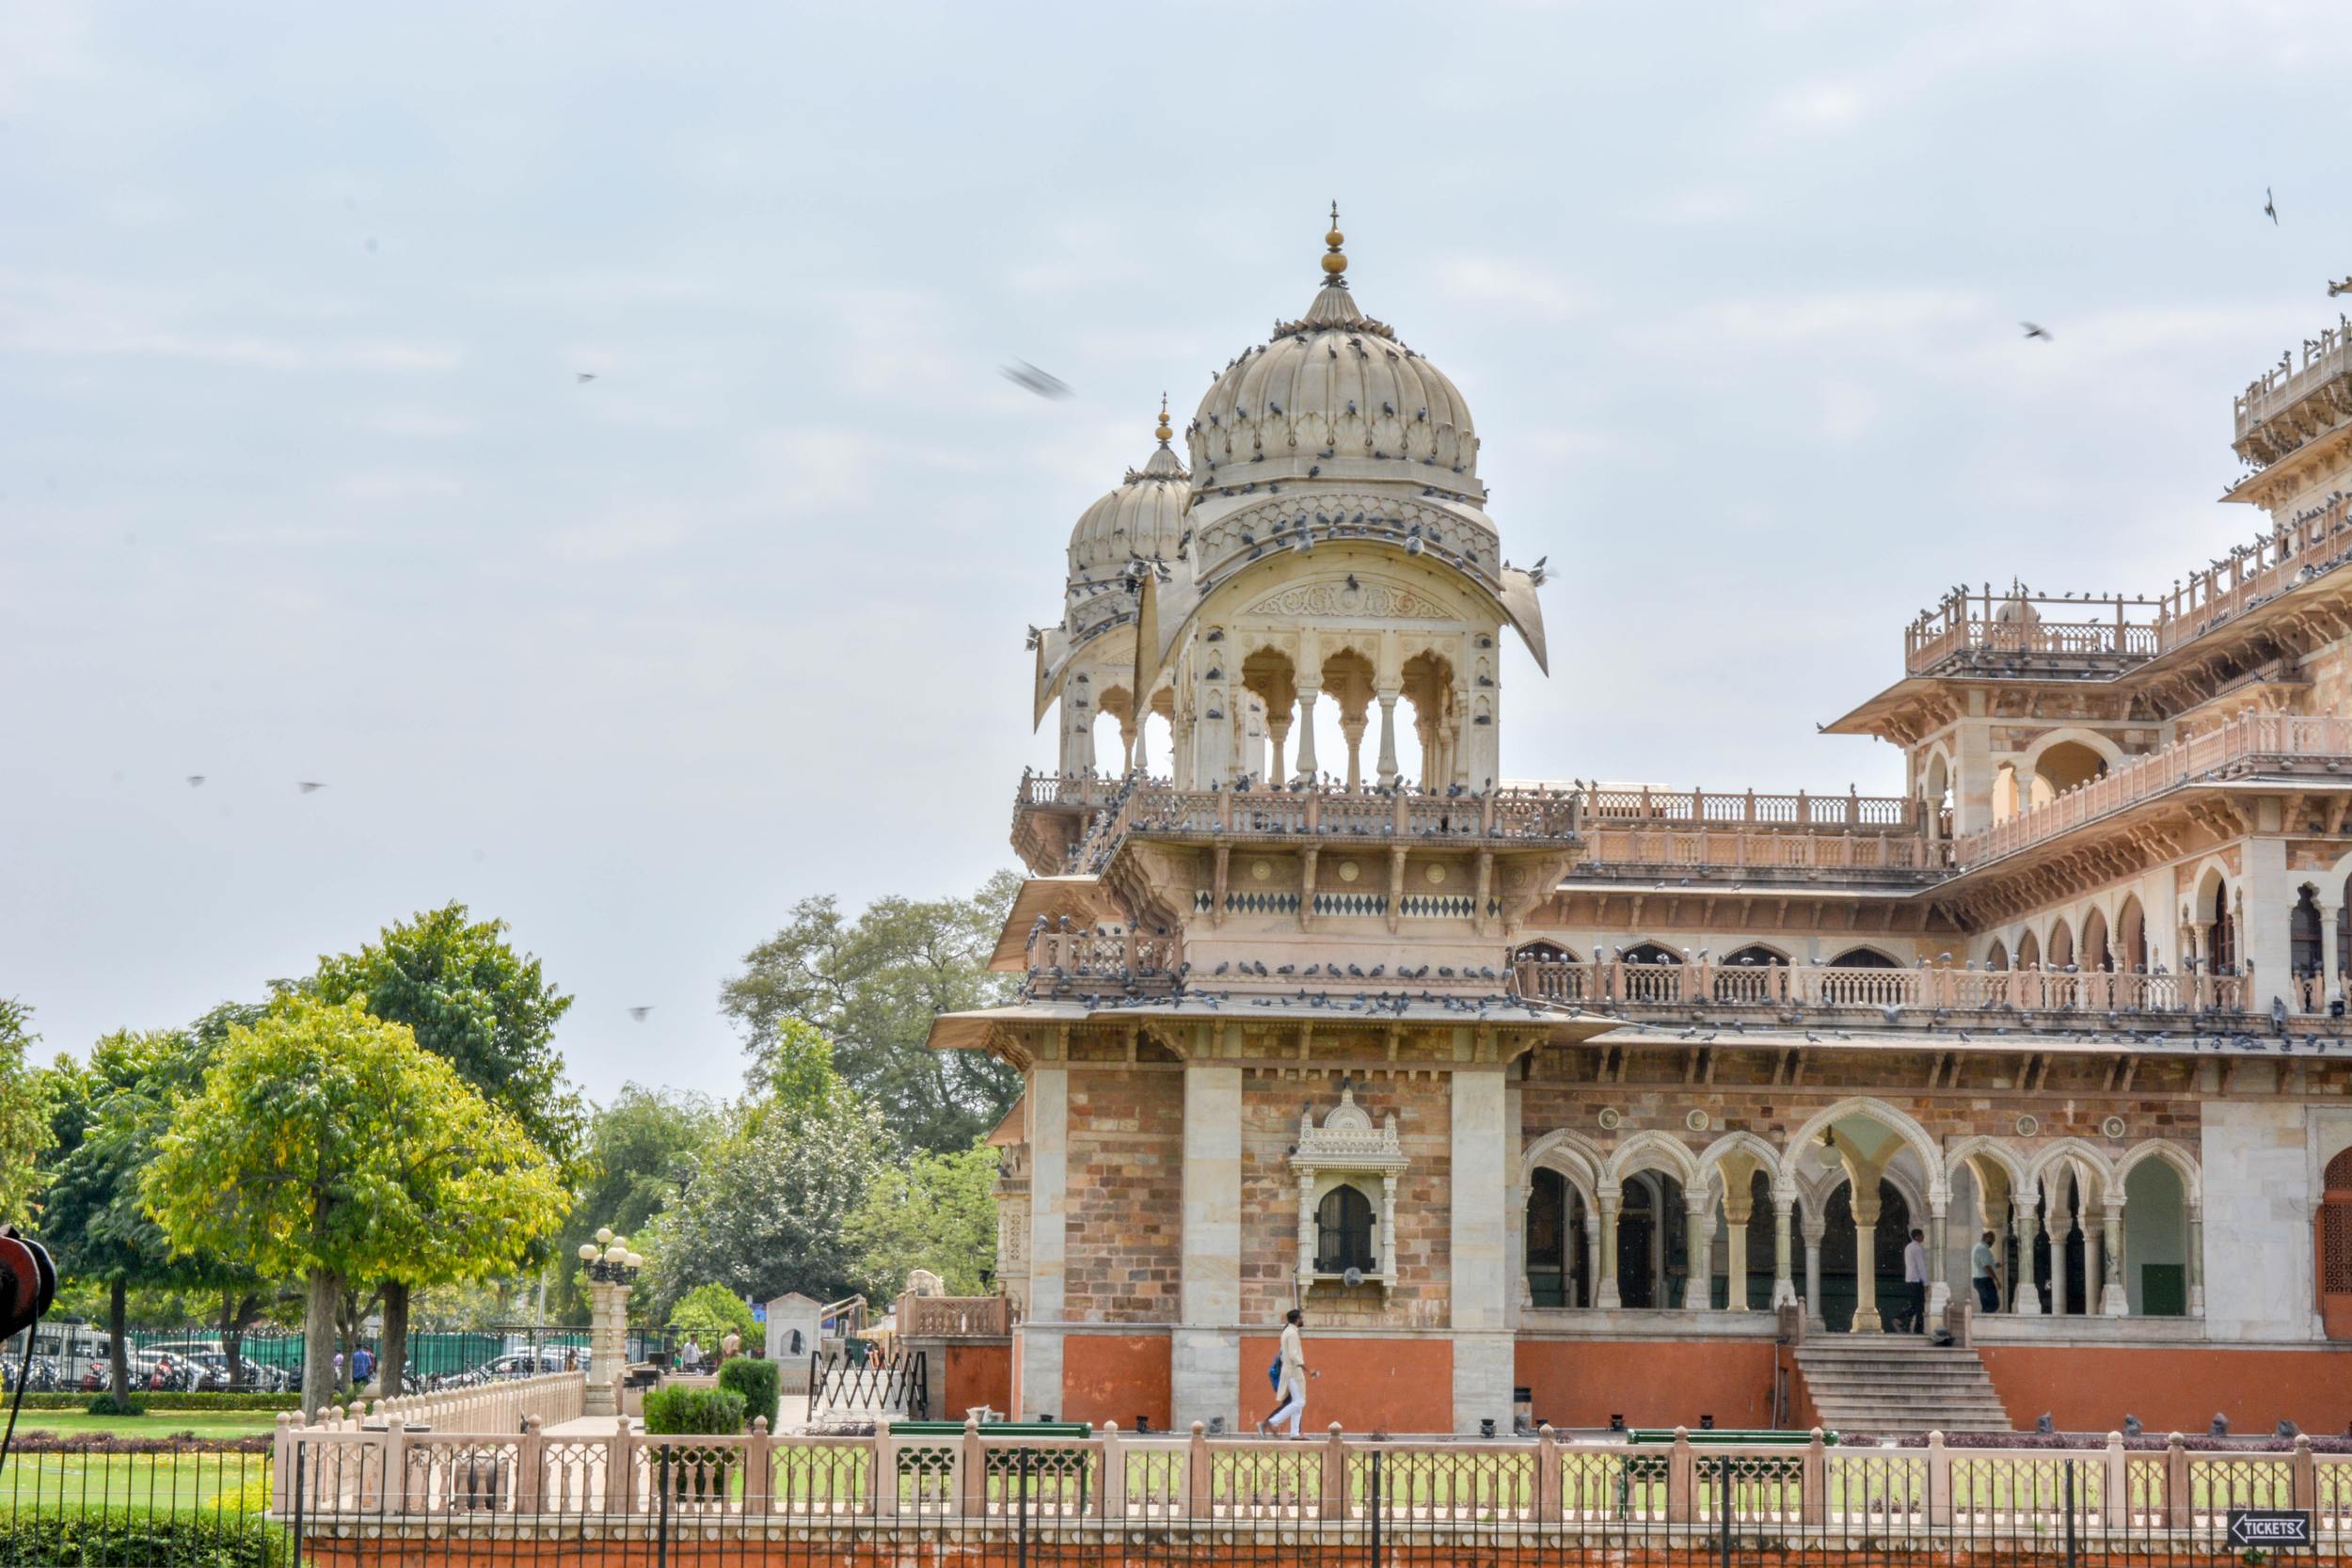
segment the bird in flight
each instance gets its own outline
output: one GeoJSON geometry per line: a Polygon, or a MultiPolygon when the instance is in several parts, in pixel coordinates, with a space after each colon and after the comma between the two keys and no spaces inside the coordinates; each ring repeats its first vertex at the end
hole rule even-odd
{"type": "Polygon", "coordinates": [[[2028,321],[2020,324],[2024,331],[2024,336],[2027,340],[2054,341],[2051,333],[2038,325],[2028,321]]]}
{"type": "Polygon", "coordinates": [[[2352,275],[2348,275],[2342,282],[2330,282],[2328,286],[2328,293],[2330,298],[2352,293],[2352,275]]]}
{"type": "Polygon", "coordinates": [[[576,372],[576,380],[577,384],[585,384],[596,380],[596,372],[576,372]]]}
{"type": "Polygon", "coordinates": [[[188,775],[185,781],[190,787],[200,787],[206,781],[206,775],[188,775]]]}
{"type": "Polygon", "coordinates": [[[639,1006],[627,1008],[633,1020],[640,1022],[644,1022],[652,1009],[652,1006],[639,1006]]]}
{"type": "Polygon", "coordinates": [[[2279,221],[2275,206],[2275,200],[2270,187],[2265,187],[2265,200],[2264,211],[2276,227],[2279,221]]]}
{"type": "Polygon", "coordinates": [[[1011,365],[1002,367],[1001,373],[1008,379],[1041,397],[1055,400],[1070,397],[1073,391],[1065,382],[1025,361],[1016,361],[1011,365]]]}
{"type": "Polygon", "coordinates": [[[300,781],[297,785],[299,792],[305,795],[311,794],[327,786],[324,782],[309,781],[300,781]]]}

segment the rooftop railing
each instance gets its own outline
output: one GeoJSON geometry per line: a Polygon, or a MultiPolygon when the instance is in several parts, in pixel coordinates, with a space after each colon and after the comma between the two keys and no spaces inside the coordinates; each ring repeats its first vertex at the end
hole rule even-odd
{"type": "MultiPolygon", "coordinates": [[[[1518,995],[1558,1006],[1687,1008],[1695,1006],[1779,1010],[2003,1011],[2061,1014],[2243,1012],[2252,990],[2252,965],[2240,974],[2143,974],[2098,969],[2074,972],[2028,966],[2007,970],[1980,970],[1940,965],[1911,968],[1723,963],[1700,958],[1679,963],[1610,960],[1521,961],[1513,971],[1518,995]]],[[[2322,987],[2312,986],[2307,1013],[2323,1011],[2322,987]]]]}
{"type": "Polygon", "coordinates": [[[1109,929],[1090,927],[1068,930],[1041,927],[1033,930],[1027,942],[1027,995],[1043,996],[1120,991],[1131,994],[1166,995],[1175,990],[1184,952],[1180,936],[1145,934],[1128,928],[1109,929]]]}
{"type": "Polygon", "coordinates": [[[1601,823],[1583,834],[1590,853],[1580,870],[1607,873],[1628,868],[1702,872],[1753,871],[1766,873],[1829,871],[1892,875],[1906,880],[1940,877],[1950,869],[1950,841],[1867,829],[1803,833],[1744,827],[1709,828],[1601,823]]]}
{"type": "Polygon", "coordinates": [[[2340,316],[2338,325],[2302,342],[2299,364],[2292,352],[2282,352],[2280,362],[2252,382],[2233,401],[2235,434],[2240,442],[2259,435],[2264,422],[2285,411],[2324,383],[2337,376],[2352,375],[2352,318],[2340,316]]]}
{"type": "Polygon", "coordinates": [[[1958,839],[1953,847],[1958,867],[1968,870],[2048,841],[2099,817],[2218,775],[2246,773],[2271,767],[2289,768],[2308,765],[2326,771],[2352,770],[2352,721],[2328,717],[2249,714],[2228,721],[2208,733],[2128,761],[2046,803],[1958,839]]]}

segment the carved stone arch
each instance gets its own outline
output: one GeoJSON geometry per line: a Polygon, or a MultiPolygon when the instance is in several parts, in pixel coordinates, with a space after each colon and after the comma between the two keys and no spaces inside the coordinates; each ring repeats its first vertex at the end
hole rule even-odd
{"type": "Polygon", "coordinates": [[[1824,1130],[1849,1116],[1873,1120],[1899,1135],[1913,1150],[1930,1183],[1928,1195],[1932,1209],[1941,1211],[1948,1200],[1948,1185],[1944,1162],[1935,1143],[1917,1120],[1887,1102],[1866,1095],[1844,1099],[1814,1114],[1788,1141],[1784,1158],[1794,1164],[1824,1130]]]}
{"type": "Polygon", "coordinates": [[[2038,764],[2042,755],[2058,745],[2072,743],[2080,745],[2101,756],[2110,770],[2124,760],[2125,754],[2116,741],[2093,730],[2080,726],[2069,725],[2058,727],[2038,737],[2016,760],[2021,775],[2030,775],[2038,771],[2038,764]]]}
{"type": "Polygon", "coordinates": [[[1759,1135],[1750,1131],[1740,1130],[1724,1133],[1698,1155],[1697,1165],[1702,1182],[1720,1178],[1720,1163],[1725,1155],[1746,1153],[1756,1158],[1776,1192],[1784,1191],[1785,1175],[1780,1150],[1759,1135]]]}
{"type": "Polygon", "coordinates": [[[1983,1134],[1975,1134],[1958,1141],[1947,1151],[1945,1166],[1947,1189],[1950,1176],[1971,1160],[1983,1159],[2002,1169],[2015,1191],[2028,1180],[2026,1161],[2017,1150],[2000,1140],[1983,1134]]]}
{"type": "Polygon", "coordinates": [[[1643,1169],[1658,1169],[1677,1178],[1687,1194],[1697,1182],[1700,1174],[1697,1160],[1684,1142],[1662,1131],[1653,1129],[1642,1131],[1620,1142],[1605,1160],[1603,1170],[1608,1187],[1621,1189],[1625,1178],[1643,1169]]]}
{"type": "Polygon", "coordinates": [[[2096,1180],[2098,1196],[2103,1198],[2111,1189],[2115,1167],[2105,1154],[2093,1145],[2079,1137],[2070,1136],[2057,1140],[2047,1147],[2037,1151],[2028,1163],[2026,1174],[2028,1184],[2037,1184],[2045,1180],[2054,1167],[2070,1163],[2089,1171],[2096,1180]]]}
{"type": "Polygon", "coordinates": [[[1569,1130],[1556,1130],[1541,1136],[1526,1148],[1521,1161],[1519,1183],[1524,1188],[1538,1167],[1552,1168],[1578,1184],[1588,1201],[1594,1200],[1607,1156],[1588,1139],[1569,1130]]]}
{"type": "Polygon", "coordinates": [[[2120,1191],[2133,1170],[2140,1164],[2153,1160],[2170,1165],[2182,1181],[2185,1199],[2193,1212],[2202,1207],[2201,1168],[2196,1158],[2187,1148],[2169,1139],[2154,1138],[2141,1141],[2131,1148],[2115,1164],[2111,1178],[2120,1191]]]}

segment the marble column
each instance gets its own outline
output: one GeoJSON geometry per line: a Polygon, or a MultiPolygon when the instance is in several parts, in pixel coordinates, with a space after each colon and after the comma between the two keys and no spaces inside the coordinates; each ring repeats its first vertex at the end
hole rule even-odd
{"type": "Polygon", "coordinates": [[[1346,784],[1351,793],[1361,788],[1361,747],[1365,727],[1365,721],[1361,716],[1352,720],[1342,719],[1341,728],[1347,751],[1346,784]]]}
{"type": "MultiPolygon", "coordinates": [[[[1505,1121],[1506,1084],[1502,1070],[1456,1069],[1451,1076],[1450,1256],[1450,1325],[1452,1333],[1454,1431],[1475,1434],[1482,1419],[1494,1419],[1500,1431],[1511,1430],[1514,1343],[1508,1322],[1504,1233],[1507,1193],[1513,1172],[1505,1121]]],[[[1394,1188],[1391,1178],[1387,1209],[1392,1213],[1394,1188]]]]}
{"type": "Polygon", "coordinates": [[[2019,1315],[2037,1315],[2042,1311],[2040,1292],[2035,1282],[2034,1243],[2039,1229],[2035,1193],[2028,1189],[2021,1189],[2013,1194],[2012,1212],[2018,1256],[2010,1310],[2019,1315]]]}
{"type": "Polygon", "coordinates": [[[1063,1411],[1062,1349],[1066,1313],[1068,1069],[1059,1065],[1037,1064],[1031,1068],[1026,1093],[1030,1129],[1031,1214],[1029,1308],[1020,1329],[1021,1385],[1015,1391],[1020,1415],[1028,1417],[1063,1411]]]}
{"type": "Polygon", "coordinates": [[[1129,772],[1149,772],[1145,715],[1138,713],[1134,730],[1130,751],[1129,772]]]}
{"type": "Polygon", "coordinates": [[[1319,775],[1315,741],[1314,713],[1319,689],[1315,686],[1302,683],[1297,689],[1296,726],[1298,740],[1296,751],[1296,777],[1311,781],[1319,775]]]}
{"type": "Polygon", "coordinates": [[[1265,776],[1267,783],[1279,784],[1286,780],[1287,740],[1292,728],[1292,721],[1288,712],[1269,713],[1268,733],[1271,744],[1270,765],[1265,776]]]}
{"type": "Polygon", "coordinates": [[[1598,1265],[1596,1275],[1595,1307],[1600,1309],[1616,1309],[1622,1305],[1618,1281],[1619,1253],[1618,1221],[1622,1199],[1621,1190],[1613,1185],[1601,1187],[1597,1196],[1598,1214],[1598,1265]]]}
{"type": "Polygon", "coordinates": [[[1741,1312],[1749,1310],[1747,1242],[1749,1222],[1753,1213],[1752,1193],[1735,1192],[1727,1187],[1724,1199],[1724,1218],[1726,1226],[1726,1311],[1741,1312]]]}
{"type": "Polygon", "coordinates": [[[1395,728],[1395,708],[1399,693],[1394,690],[1384,690],[1377,693],[1379,713],[1377,772],[1378,782],[1384,787],[1395,784],[1399,771],[1395,728]]]}
{"type": "Polygon", "coordinates": [[[1237,1431],[1240,1418],[1235,1374],[1238,1360],[1241,1303],[1239,1277],[1242,1071],[1238,1067],[1190,1065],[1184,1075],[1181,1272],[1178,1323],[1171,1331],[1172,1415],[1178,1431],[1220,1418],[1237,1431]]]}
{"type": "Polygon", "coordinates": [[[1856,1334],[1884,1333],[1884,1324],[1877,1305],[1876,1287],[1875,1227],[1881,1211],[1875,1170],[1870,1175],[1867,1198],[1862,1193],[1863,1182],[1851,1182],[1852,1218],[1855,1234],[1855,1310],[1850,1332],[1856,1334]]]}
{"type": "Polygon", "coordinates": [[[2188,1243],[2186,1252],[2187,1312],[2192,1318],[2202,1318],[2205,1313],[2202,1258],[2202,1227],[2201,1205],[2192,1202],[2188,1214],[2188,1243]]]}
{"type": "Polygon", "coordinates": [[[2066,1243],[2073,1230],[2073,1220],[2062,1193],[2054,1187],[2050,1196],[2051,1208],[2047,1225],[2051,1262],[2049,1288],[2049,1308],[2051,1316],[2067,1316],[2070,1295],[2068,1273],[2066,1266],[2066,1243]]]}
{"type": "Polygon", "coordinates": [[[1702,1189],[1686,1199],[1686,1275],[1684,1310],[1704,1313],[1711,1308],[1711,1249],[1707,1233],[1707,1225],[1713,1199],[1702,1189]]]}
{"type": "Polygon", "coordinates": [[[1942,1204],[1946,1199],[1931,1196],[1928,1241],[1930,1266],[1926,1308],[1931,1323],[1940,1323],[1948,1306],[1952,1294],[1948,1280],[1949,1262],[1946,1252],[1947,1239],[1947,1216],[1942,1204]]]}
{"type": "Polygon", "coordinates": [[[1791,1275],[1792,1256],[1791,1238],[1794,1201],[1793,1195],[1774,1191],[1772,1196],[1774,1220],[1774,1275],[1771,1305],[1774,1309],[1796,1299],[1797,1294],[1791,1275]]]}
{"type": "Polygon", "coordinates": [[[1583,1211],[1582,1240],[1586,1257],[1585,1284],[1586,1299],[1581,1305],[1589,1308],[1598,1306],[1597,1283],[1600,1277],[1602,1234],[1598,1212],[1596,1208],[1588,1207],[1583,1211]]]}
{"type": "Polygon", "coordinates": [[[1826,1228],[1825,1221],[1807,1213],[1803,1227],[1805,1281],[1805,1315],[1808,1327],[1817,1332],[1825,1330],[1821,1291],[1821,1247],[1826,1228]]]}
{"type": "Polygon", "coordinates": [[[2120,1199],[2104,1204],[2104,1263],[2100,1276],[2103,1282],[2099,1298],[2099,1309],[2103,1315],[2117,1317],[2128,1316],[2129,1308],[2123,1272],[2123,1203],[2120,1199]]]}

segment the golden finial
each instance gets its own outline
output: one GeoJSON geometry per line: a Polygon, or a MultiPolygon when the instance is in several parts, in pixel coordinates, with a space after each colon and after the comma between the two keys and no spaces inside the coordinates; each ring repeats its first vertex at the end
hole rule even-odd
{"type": "Polygon", "coordinates": [[[1322,261],[1323,268],[1330,279],[1336,281],[1347,267],[1347,260],[1341,248],[1344,237],[1339,227],[1339,215],[1335,199],[1331,207],[1331,226],[1326,237],[1328,249],[1322,261]]]}
{"type": "Polygon", "coordinates": [[[1155,434],[1159,442],[1165,445],[1172,439],[1172,431],[1168,423],[1168,396],[1164,390],[1155,434]]]}

